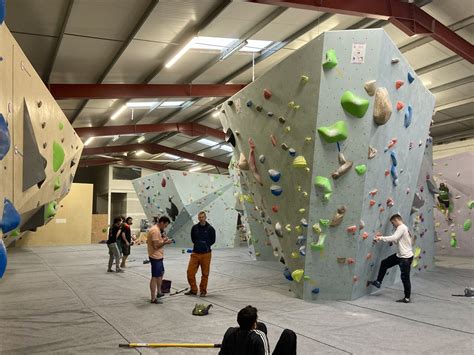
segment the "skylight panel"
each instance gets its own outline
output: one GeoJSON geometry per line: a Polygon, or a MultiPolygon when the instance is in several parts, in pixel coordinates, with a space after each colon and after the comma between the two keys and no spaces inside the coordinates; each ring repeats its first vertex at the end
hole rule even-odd
{"type": "Polygon", "coordinates": [[[242,48],[241,47],[240,51],[245,52],[259,52],[273,43],[273,41],[259,40],[247,40],[248,44],[242,48]]]}

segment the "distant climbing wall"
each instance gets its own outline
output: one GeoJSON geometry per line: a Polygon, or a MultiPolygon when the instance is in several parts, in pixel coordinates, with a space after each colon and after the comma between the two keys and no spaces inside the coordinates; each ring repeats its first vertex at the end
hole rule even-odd
{"type": "MultiPolygon", "coordinates": [[[[35,229],[45,224],[55,215],[57,202],[63,198],[68,192],[78,165],[83,146],[69,122],[10,33],[5,24],[0,24],[0,202],[0,227],[3,236],[0,249],[3,249],[17,239],[22,232],[35,229]]],[[[0,277],[2,276],[6,259],[5,249],[0,255],[0,277]]]]}
{"type": "MultiPolygon", "coordinates": [[[[245,177],[256,208],[266,216],[273,250],[286,265],[284,273],[296,295],[307,300],[328,299],[354,299],[372,291],[365,282],[374,278],[382,259],[396,250],[387,244],[373,244],[375,233],[392,234],[389,216],[398,211],[408,223],[434,107],[434,98],[416,77],[413,70],[383,30],[357,30],[326,32],[291,55],[225,103],[220,117],[228,142],[234,145],[240,171],[245,177]]],[[[390,274],[384,285],[392,283],[395,277],[390,274]]]]}
{"type": "Polygon", "coordinates": [[[232,178],[228,176],[202,173],[190,173],[183,171],[166,170],[162,172],[146,176],[132,181],[133,185],[148,219],[152,221],[154,216],[168,216],[172,222],[167,232],[169,237],[175,240],[175,246],[187,248],[192,246],[190,235],[191,227],[198,222],[198,213],[202,210],[206,212],[208,222],[216,229],[216,239],[215,248],[233,247],[236,236],[237,214],[234,195],[232,178]]]}
{"type": "Polygon", "coordinates": [[[446,255],[470,257],[474,257],[474,233],[472,227],[472,221],[474,218],[474,152],[463,153],[435,160],[434,171],[434,176],[437,183],[437,188],[442,181],[447,185],[450,191],[450,206],[451,210],[450,215],[451,221],[447,220],[445,215],[442,211],[437,199],[435,201],[437,207],[435,210],[435,223],[437,234],[436,255],[446,255]]]}

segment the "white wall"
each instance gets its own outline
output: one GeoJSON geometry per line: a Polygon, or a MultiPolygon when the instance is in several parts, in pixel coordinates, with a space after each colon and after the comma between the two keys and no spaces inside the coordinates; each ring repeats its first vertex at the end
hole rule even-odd
{"type": "Polygon", "coordinates": [[[462,141],[454,142],[446,144],[435,145],[433,148],[433,159],[435,160],[441,158],[459,154],[465,152],[474,152],[474,139],[470,139],[462,141]]]}

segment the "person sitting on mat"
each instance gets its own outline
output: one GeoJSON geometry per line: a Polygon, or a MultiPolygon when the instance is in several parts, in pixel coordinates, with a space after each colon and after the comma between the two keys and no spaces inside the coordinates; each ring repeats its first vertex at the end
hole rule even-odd
{"type": "MultiPolygon", "coordinates": [[[[257,322],[257,309],[250,305],[238,311],[237,320],[239,327],[230,327],[226,332],[223,339],[219,355],[270,355],[270,349],[267,334],[267,329],[264,323],[257,322]]],[[[275,355],[296,355],[297,341],[297,336],[292,330],[284,329],[272,354],[275,355]]]]}
{"type": "Polygon", "coordinates": [[[393,243],[397,244],[397,253],[393,254],[382,261],[376,281],[368,281],[367,285],[372,285],[378,288],[380,288],[385,275],[388,269],[394,266],[399,265],[401,272],[401,278],[404,288],[404,298],[403,298],[395,302],[410,303],[411,286],[410,279],[410,270],[414,255],[412,248],[413,240],[408,227],[404,224],[401,215],[397,213],[390,217],[390,221],[396,229],[394,234],[390,236],[384,236],[378,235],[375,237],[375,241],[393,242],[393,243]]]}

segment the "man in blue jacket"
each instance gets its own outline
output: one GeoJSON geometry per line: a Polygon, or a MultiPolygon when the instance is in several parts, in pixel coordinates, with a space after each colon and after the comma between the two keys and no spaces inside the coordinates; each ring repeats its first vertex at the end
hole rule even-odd
{"type": "Polygon", "coordinates": [[[197,295],[198,291],[196,280],[196,274],[200,266],[202,275],[199,287],[201,297],[205,297],[207,293],[207,287],[212,253],[211,251],[211,247],[215,242],[215,230],[206,220],[207,217],[205,212],[201,211],[198,215],[199,222],[191,228],[191,238],[194,245],[188,266],[187,273],[187,278],[190,286],[190,290],[184,294],[189,295],[197,295]]]}

